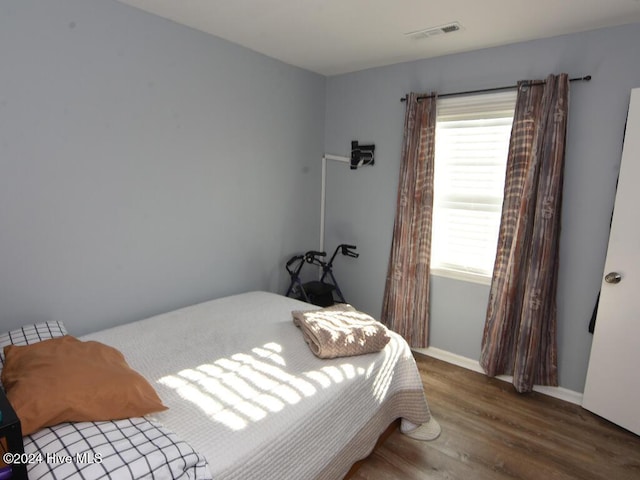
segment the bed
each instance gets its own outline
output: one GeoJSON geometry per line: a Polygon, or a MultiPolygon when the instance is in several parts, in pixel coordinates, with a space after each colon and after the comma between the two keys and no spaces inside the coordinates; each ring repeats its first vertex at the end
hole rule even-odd
{"type": "MultiPolygon", "coordinates": [[[[115,347],[125,355],[128,364],[152,384],[168,410],[140,418],[103,422],[75,422],[45,428],[24,438],[25,453],[63,454],[74,456],[88,452],[99,455],[101,462],[51,464],[45,461],[28,465],[29,479],[114,477],[118,478],[253,479],[342,479],[353,463],[369,454],[381,433],[395,420],[400,417],[404,433],[428,432],[419,438],[429,439],[438,424],[431,417],[417,368],[406,341],[391,331],[389,343],[379,353],[321,360],[309,350],[291,319],[291,311],[319,308],[296,300],[265,292],[251,292],[210,301],[81,337],[115,347]]],[[[39,339],[66,334],[63,324],[40,326],[39,339]]],[[[0,346],[8,340],[0,338],[0,346]]]]}

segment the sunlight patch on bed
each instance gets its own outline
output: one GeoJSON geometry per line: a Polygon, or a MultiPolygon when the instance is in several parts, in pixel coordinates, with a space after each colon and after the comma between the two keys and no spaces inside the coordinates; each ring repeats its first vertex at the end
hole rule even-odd
{"type": "Polygon", "coordinates": [[[241,430],[245,428],[248,424],[244,419],[235,413],[229,410],[224,410],[210,418],[216,421],[225,425],[233,430],[241,430]]]}
{"type": "Polygon", "coordinates": [[[227,371],[233,371],[237,369],[243,365],[239,362],[235,362],[229,359],[225,358],[220,358],[215,361],[214,364],[222,368],[227,371]]]}
{"type": "Polygon", "coordinates": [[[205,413],[214,414],[221,410],[224,407],[212,397],[204,394],[196,387],[188,382],[175,376],[168,376],[161,379],[159,382],[173,389],[182,397],[190,400],[197,404],[205,413]]]}
{"type": "Polygon", "coordinates": [[[257,396],[254,400],[257,404],[265,408],[271,412],[279,412],[285,407],[285,403],[281,401],[277,398],[271,395],[262,394],[257,396]]]}
{"type": "Polygon", "coordinates": [[[282,351],[282,346],[278,344],[273,342],[269,342],[262,347],[277,353],[281,353],[282,351]]]}
{"type": "Polygon", "coordinates": [[[241,430],[247,426],[246,420],[232,411],[223,408],[223,405],[210,395],[203,392],[196,386],[181,378],[172,375],[160,378],[159,382],[175,390],[182,398],[191,402],[196,405],[208,416],[214,420],[227,426],[233,430],[241,430]]]}
{"type": "Polygon", "coordinates": [[[226,405],[233,405],[238,404],[244,399],[237,392],[230,388],[228,388],[221,382],[217,379],[212,378],[197,370],[191,369],[181,371],[178,375],[189,380],[194,384],[198,385],[202,391],[209,392],[216,392],[216,397],[226,405]]]}
{"type": "MultiPolygon", "coordinates": [[[[198,407],[208,418],[233,430],[242,430],[252,423],[260,422],[270,415],[283,411],[286,407],[298,404],[304,399],[314,395],[320,390],[325,390],[359,376],[370,376],[375,362],[365,368],[361,366],[355,367],[352,363],[330,364],[317,369],[294,375],[282,369],[287,364],[282,355],[283,348],[279,344],[271,342],[259,347],[254,348],[248,353],[238,353],[192,368],[184,369],[174,374],[163,377],[158,382],[173,390],[180,396],[198,407]]],[[[374,383],[375,394],[383,397],[391,380],[379,376],[374,383]]],[[[385,357],[385,364],[393,361],[388,353],[385,357]]],[[[387,371],[387,367],[383,367],[382,372],[387,371]]]]}
{"type": "MultiPolygon", "coordinates": [[[[356,369],[350,364],[342,364],[344,365],[340,365],[340,368],[347,379],[351,379],[355,378],[356,374],[356,369]]],[[[361,369],[359,370],[363,371],[365,370],[361,369]]]]}
{"type": "Polygon", "coordinates": [[[307,397],[313,395],[316,391],[315,387],[311,384],[303,379],[290,374],[277,366],[265,362],[257,359],[247,354],[236,354],[232,356],[233,360],[241,362],[248,366],[254,371],[261,373],[274,379],[281,385],[292,387],[299,391],[302,395],[307,397]]]}
{"type": "Polygon", "coordinates": [[[319,371],[311,371],[309,372],[305,372],[304,375],[311,380],[315,381],[317,383],[323,388],[325,389],[330,387],[332,383],[331,378],[327,375],[319,371]]]}
{"type": "Polygon", "coordinates": [[[335,383],[341,383],[344,379],[344,377],[340,369],[334,366],[326,366],[319,369],[324,373],[335,383]]]}
{"type": "Polygon", "coordinates": [[[282,356],[279,355],[270,350],[265,349],[256,347],[252,349],[253,353],[262,358],[267,358],[277,364],[283,366],[287,366],[282,356]]]}
{"type": "Polygon", "coordinates": [[[373,384],[373,391],[374,397],[380,404],[385,400],[394,375],[395,368],[401,355],[401,351],[398,343],[394,342],[390,342],[384,350],[384,359],[381,367],[378,372],[373,384]]]}
{"type": "Polygon", "coordinates": [[[217,367],[210,365],[202,365],[197,368],[197,370],[210,377],[218,379],[225,385],[234,390],[241,396],[244,398],[250,398],[259,394],[261,392],[254,388],[247,382],[234,372],[235,373],[226,374],[217,367]]]}

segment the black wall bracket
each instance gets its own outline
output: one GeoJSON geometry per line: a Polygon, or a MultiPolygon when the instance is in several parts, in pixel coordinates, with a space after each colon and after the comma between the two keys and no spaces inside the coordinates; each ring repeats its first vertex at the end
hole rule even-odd
{"type": "Polygon", "coordinates": [[[351,150],[350,169],[354,170],[361,166],[368,165],[374,165],[374,157],[375,145],[359,145],[357,141],[351,141],[351,150]]]}

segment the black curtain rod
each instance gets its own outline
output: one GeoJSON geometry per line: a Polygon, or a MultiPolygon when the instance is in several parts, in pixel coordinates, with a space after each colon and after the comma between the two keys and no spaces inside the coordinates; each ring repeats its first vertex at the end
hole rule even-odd
{"type": "MultiPolygon", "coordinates": [[[[452,96],[457,96],[471,94],[483,93],[492,92],[515,89],[519,86],[517,85],[513,85],[511,86],[497,87],[493,88],[483,89],[468,91],[449,93],[445,94],[437,95],[439,99],[440,98],[452,96]]],[[[591,74],[583,77],[578,77],[569,79],[570,82],[586,81],[587,82],[591,80],[591,74]]],[[[526,83],[533,85],[538,84],[545,83],[544,79],[539,81],[530,81],[526,83]]],[[[419,100],[432,97],[432,95],[426,95],[422,96],[418,96],[416,100],[419,100]]],[[[408,96],[404,96],[406,97],[400,99],[401,102],[405,102],[408,96]]]]}

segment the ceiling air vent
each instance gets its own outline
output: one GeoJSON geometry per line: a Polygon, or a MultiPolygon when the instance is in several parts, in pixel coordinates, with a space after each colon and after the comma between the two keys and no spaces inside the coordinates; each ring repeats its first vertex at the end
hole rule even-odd
{"type": "Polygon", "coordinates": [[[447,24],[439,26],[411,32],[405,33],[404,35],[409,38],[416,39],[424,39],[444,34],[455,32],[460,30],[463,28],[459,22],[452,22],[447,24]]]}

